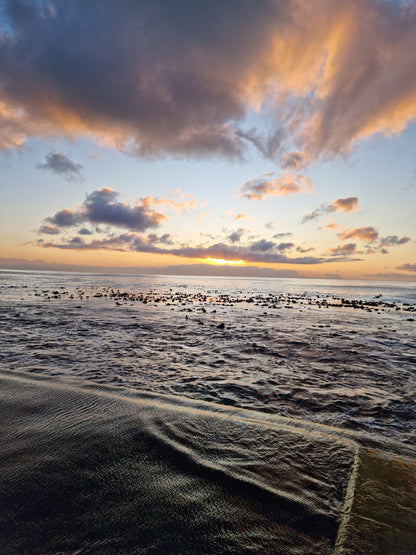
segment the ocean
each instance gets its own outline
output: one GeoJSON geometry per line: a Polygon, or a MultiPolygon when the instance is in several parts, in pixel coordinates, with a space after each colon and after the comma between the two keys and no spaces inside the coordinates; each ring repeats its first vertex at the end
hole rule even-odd
{"type": "Polygon", "coordinates": [[[416,538],[416,455],[415,446],[416,292],[413,284],[324,280],[102,275],[6,271],[0,273],[0,553],[88,554],[199,554],[262,553],[282,555],[414,554],[416,538]]]}
{"type": "Polygon", "coordinates": [[[408,283],[297,279],[108,275],[10,271],[0,271],[0,368],[54,376],[67,376],[78,380],[149,392],[173,395],[314,422],[343,429],[369,433],[411,445],[416,439],[415,395],[416,391],[416,286],[408,283]]]}

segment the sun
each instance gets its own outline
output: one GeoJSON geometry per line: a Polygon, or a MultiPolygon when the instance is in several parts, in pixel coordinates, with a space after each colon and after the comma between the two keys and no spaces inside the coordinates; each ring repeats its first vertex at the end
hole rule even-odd
{"type": "Polygon", "coordinates": [[[243,264],[243,260],[236,260],[238,261],[233,260],[229,260],[214,258],[207,258],[209,259],[205,259],[211,264],[218,265],[239,265],[243,264]]]}

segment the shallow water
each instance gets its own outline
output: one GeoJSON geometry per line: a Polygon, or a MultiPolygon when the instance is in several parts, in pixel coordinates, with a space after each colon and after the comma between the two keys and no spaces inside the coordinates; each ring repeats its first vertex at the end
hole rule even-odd
{"type": "Polygon", "coordinates": [[[413,554],[416,531],[416,462],[414,449],[380,438],[375,445],[373,437],[283,417],[175,396],[170,396],[64,378],[0,370],[0,412],[2,419],[0,450],[0,546],[3,554],[32,553],[163,554],[186,554],[255,553],[308,555],[413,554]]]}
{"type": "Polygon", "coordinates": [[[207,403],[171,401],[160,395],[128,395],[121,388],[69,386],[64,381],[0,371],[0,408],[3,424],[2,441],[0,445],[0,508],[0,543],[3,553],[114,553],[118,555],[136,553],[211,553],[332,554],[344,505],[344,497],[357,450],[353,444],[315,431],[284,427],[234,414],[223,407],[207,403]]]}
{"type": "Polygon", "coordinates": [[[242,279],[193,277],[88,275],[51,273],[0,272],[0,368],[23,370],[51,375],[64,374],[84,380],[182,396],[309,420],[333,426],[368,432],[409,444],[415,442],[416,294],[414,285],[405,284],[311,280],[242,279]]]}

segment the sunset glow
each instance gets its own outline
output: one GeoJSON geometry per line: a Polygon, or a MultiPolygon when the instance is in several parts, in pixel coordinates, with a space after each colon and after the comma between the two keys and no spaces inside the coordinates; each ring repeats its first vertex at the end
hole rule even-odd
{"type": "Polygon", "coordinates": [[[154,11],[134,2],[119,11],[115,2],[105,0],[98,14],[90,4],[77,0],[67,3],[21,0],[11,3],[0,1],[0,149],[2,153],[0,266],[80,269],[122,267],[141,269],[168,267],[174,273],[194,270],[199,274],[201,264],[258,268],[259,273],[290,271],[292,276],[415,281],[415,207],[416,79],[416,3],[369,0],[268,1],[264,3],[221,3],[213,9],[197,2],[192,9],[163,2],[154,11]],[[50,58],[51,36],[55,55],[50,58]]]}
{"type": "Polygon", "coordinates": [[[414,553],[416,533],[416,466],[414,394],[416,383],[416,0],[0,0],[0,410],[5,441],[0,443],[1,553],[133,553],[206,554],[414,553]]]}
{"type": "Polygon", "coordinates": [[[238,265],[242,265],[244,262],[241,260],[236,261],[232,260],[218,259],[208,258],[210,259],[207,259],[210,264],[219,265],[231,265],[229,266],[238,265]]]}

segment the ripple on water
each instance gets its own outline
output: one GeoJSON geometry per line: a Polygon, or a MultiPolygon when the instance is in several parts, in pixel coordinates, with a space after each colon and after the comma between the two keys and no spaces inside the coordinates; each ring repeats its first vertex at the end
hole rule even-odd
{"type": "MultiPolygon", "coordinates": [[[[389,299],[376,311],[368,312],[364,305],[345,297],[345,302],[320,290],[319,297],[302,281],[305,291],[288,295],[283,291],[251,290],[240,287],[235,290],[197,286],[170,285],[164,289],[124,288],[95,284],[88,278],[80,277],[77,291],[65,279],[57,296],[50,293],[59,289],[50,276],[47,286],[35,284],[43,297],[34,297],[34,282],[27,278],[27,289],[1,287],[2,304],[0,308],[1,356],[0,366],[48,374],[69,374],[84,380],[118,384],[132,388],[171,393],[285,415],[302,417],[337,426],[370,430],[408,442],[415,438],[414,404],[416,349],[415,335],[416,325],[408,316],[415,307],[389,299]]],[[[374,303],[369,290],[356,287],[355,292],[360,301],[374,303]]]]}

